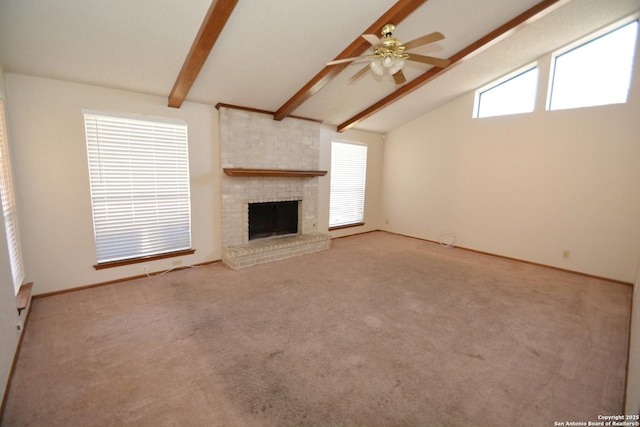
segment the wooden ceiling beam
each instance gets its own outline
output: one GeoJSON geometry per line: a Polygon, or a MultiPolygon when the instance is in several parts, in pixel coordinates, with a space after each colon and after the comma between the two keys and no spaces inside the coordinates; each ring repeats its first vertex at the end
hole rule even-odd
{"type": "Polygon", "coordinates": [[[456,63],[469,59],[483,50],[500,41],[517,30],[541,18],[552,11],[569,2],[571,0],[543,0],[526,11],[461,50],[449,58],[450,64],[447,68],[432,68],[384,98],[338,126],[338,132],[342,132],[352,127],[396,101],[416,90],[437,76],[446,72],[456,63]]]}
{"type": "MultiPolygon", "coordinates": [[[[304,102],[316,93],[342,71],[350,63],[345,63],[340,65],[326,66],[306,84],[292,97],[275,112],[274,117],[275,120],[281,120],[290,114],[304,102]]],[[[378,34],[382,27],[388,23],[398,24],[428,0],[400,0],[367,29],[365,30],[364,34],[378,34]]],[[[360,36],[345,49],[333,60],[345,59],[358,56],[365,52],[371,45],[360,36]]]]}
{"type": "Polygon", "coordinates": [[[239,0],[213,0],[211,5],[181,69],[168,98],[168,107],[180,108],[218,38],[236,5],[239,0]]]}

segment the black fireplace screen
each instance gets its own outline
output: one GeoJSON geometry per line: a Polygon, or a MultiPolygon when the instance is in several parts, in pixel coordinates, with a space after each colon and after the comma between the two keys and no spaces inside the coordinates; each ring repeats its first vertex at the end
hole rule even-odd
{"type": "Polygon", "coordinates": [[[297,234],[298,230],[298,201],[287,201],[283,202],[249,203],[249,240],[288,234],[297,234]]]}

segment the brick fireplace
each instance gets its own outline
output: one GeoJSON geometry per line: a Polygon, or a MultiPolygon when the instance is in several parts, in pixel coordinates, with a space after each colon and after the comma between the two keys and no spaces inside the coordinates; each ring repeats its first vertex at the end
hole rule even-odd
{"type": "Polygon", "coordinates": [[[330,244],[329,234],[318,232],[318,190],[322,172],[317,170],[319,166],[320,124],[309,120],[287,118],[282,121],[275,121],[271,115],[219,105],[222,176],[222,218],[223,262],[235,269],[328,249],[330,244]],[[249,204],[298,201],[298,220],[297,233],[288,233],[283,236],[272,236],[249,240],[249,204]]]}

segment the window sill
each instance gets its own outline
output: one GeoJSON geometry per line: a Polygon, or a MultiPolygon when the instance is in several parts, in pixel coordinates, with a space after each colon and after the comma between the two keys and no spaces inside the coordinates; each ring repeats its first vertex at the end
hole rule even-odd
{"type": "Polygon", "coordinates": [[[174,257],[189,255],[195,253],[195,249],[189,249],[185,250],[178,251],[149,256],[109,262],[101,263],[94,265],[94,269],[98,270],[117,267],[152,261],[174,257]]]}
{"type": "Polygon", "coordinates": [[[337,226],[330,227],[329,226],[328,231],[332,231],[337,230],[349,228],[361,226],[363,226],[366,224],[363,222],[359,222],[357,223],[348,224],[337,226]]]}
{"type": "Polygon", "coordinates": [[[16,296],[16,301],[18,313],[19,314],[27,307],[31,293],[33,284],[32,282],[21,286],[16,296]]]}

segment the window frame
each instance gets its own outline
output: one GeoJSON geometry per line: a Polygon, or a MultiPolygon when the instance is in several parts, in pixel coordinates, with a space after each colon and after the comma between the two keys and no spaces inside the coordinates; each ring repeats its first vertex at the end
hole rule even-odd
{"type": "Polygon", "coordinates": [[[491,82],[477,89],[475,92],[472,118],[477,119],[508,116],[520,114],[527,114],[535,111],[538,96],[540,81],[540,67],[537,61],[521,67],[497,79],[492,80],[491,82]],[[480,116],[481,102],[482,95],[507,83],[533,70],[537,70],[536,85],[534,90],[533,109],[529,111],[512,112],[503,114],[499,114],[487,116],[480,116]]]}
{"type": "Polygon", "coordinates": [[[188,150],[188,125],[184,120],[115,113],[83,109],[92,213],[97,270],[193,253],[191,223],[191,195],[188,150]],[[124,235],[126,239],[117,236],[124,235]]]}
{"type": "Polygon", "coordinates": [[[555,83],[556,60],[563,55],[587,45],[636,21],[638,26],[636,35],[635,46],[631,68],[629,86],[633,85],[633,74],[634,66],[637,61],[637,55],[640,44],[640,13],[633,14],[577,39],[561,48],[556,50],[551,54],[545,106],[546,111],[557,111],[613,105],[625,104],[629,101],[628,94],[625,103],[617,103],[595,104],[561,108],[551,108],[555,83]]]}
{"type": "MultiPolygon", "coordinates": [[[[365,225],[364,224],[365,207],[366,197],[366,185],[368,154],[368,145],[363,143],[332,140],[331,143],[331,164],[330,187],[329,216],[329,231],[365,225]],[[359,160],[362,165],[362,174],[357,184],[361,186],[361,190],[357,189],[357,199],[355,208],[356,212],[349,212],[353,216],[348,220],[344,220],[336,222],[332,217],[335,213],[332,214],[336,202],[335,195],[337,192],[336,188],[338,176],[336,172],[340,172],[339,168],[334,156],[338,155],[339,147],[349,147],[363,148],[364,158],[359,160]]],[[[350,193],[353,198],[353,192],[350,193]]]]}

